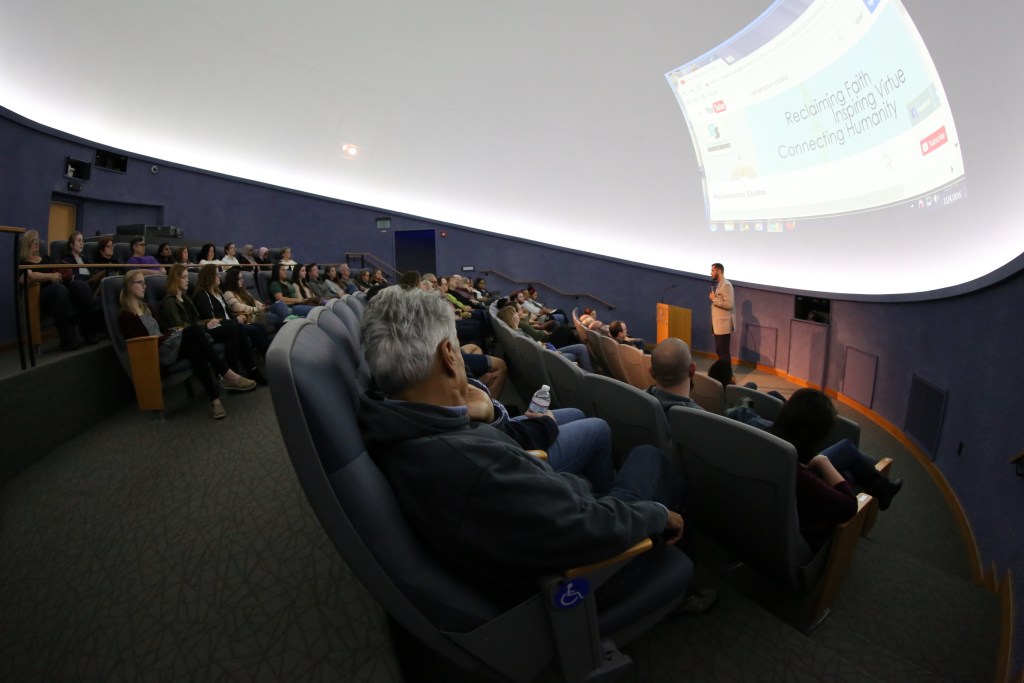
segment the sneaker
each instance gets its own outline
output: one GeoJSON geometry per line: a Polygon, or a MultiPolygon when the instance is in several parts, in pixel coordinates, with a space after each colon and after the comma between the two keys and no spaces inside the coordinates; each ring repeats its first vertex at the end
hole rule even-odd
{"type": "Polygon", "coordinates": [[[256,388],[257,384],[255,381],[240,376],[235,380],[222,379],[221,384],[226,390],[243,392],[252,390],[256,388]]]}
{"type": "Polygon", "coordinates": [[[226,416],[226,411],[223,404],[218,403],[213,405],[211,412],[211,417],[216,420],[224,419],[226,416]]]}
{"type": "Polygon", "coordinates": [[[680,604],[672,613],[673,616],[678,615],[698,615],[707,612],[717,601],[718,595],[715,590],[707,588],[701,588],[691,587],[687,589],[684,599],[680,604]]]}

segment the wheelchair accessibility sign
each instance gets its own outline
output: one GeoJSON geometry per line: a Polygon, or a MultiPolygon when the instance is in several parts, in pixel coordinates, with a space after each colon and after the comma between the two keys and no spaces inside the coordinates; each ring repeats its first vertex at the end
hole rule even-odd
{"type": "Polygon", "coordinates": [[[574,579],[563,584],[556,590],[552,598],[553,606],[557,609],[571,609],[584,601],[591,591],[590,582],[586,579],[585,578],[574,579]]]}

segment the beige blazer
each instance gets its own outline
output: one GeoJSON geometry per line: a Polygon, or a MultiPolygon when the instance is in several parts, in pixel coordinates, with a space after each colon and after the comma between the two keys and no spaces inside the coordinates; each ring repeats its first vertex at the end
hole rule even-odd
{"type": "Polygon", "coordinates": [[[735,317],[733,311],[735,301],[733,287],[729,281],[724,278],[717,286],[715,297],[712,303],[711,312],[713,334],[718,335],[730,334],[735,328],[735,317]]]}

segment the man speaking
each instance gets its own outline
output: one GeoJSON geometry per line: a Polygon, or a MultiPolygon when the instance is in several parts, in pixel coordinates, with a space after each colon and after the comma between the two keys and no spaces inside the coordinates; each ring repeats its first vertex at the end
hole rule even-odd
{"type": "Polygon", "coordinates": [[[710,292],[712,326],[718,357],[731,364],[730,346],[731,342],[731,333],[735,327],[734,306],[734,293],[732,284],[724,278],[724,266],[720,263],[713,263],[711,270],[711,278],[714,284],[710,292]]]}

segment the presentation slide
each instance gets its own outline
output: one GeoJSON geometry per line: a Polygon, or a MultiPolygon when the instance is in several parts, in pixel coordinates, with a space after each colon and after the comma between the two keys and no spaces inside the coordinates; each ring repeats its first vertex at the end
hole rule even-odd
{"type": "Polygon", "coordinates": [[[703,175],[709,229],[778,231],[793,227],[797,219],[841,215],[919,200],[928,206],[962,196],[963,163],[955,123],[937,71],[917,29],[899,0],[779,0],[751,25],[722,45],[666,75],[684,113],[703,175]]]}

